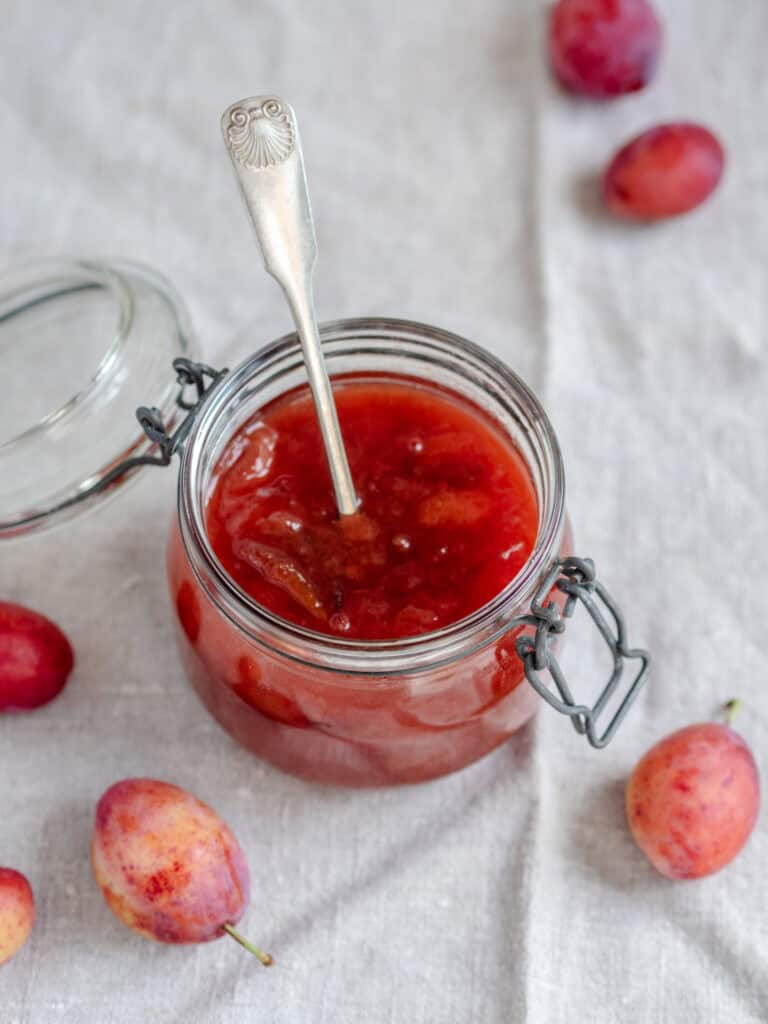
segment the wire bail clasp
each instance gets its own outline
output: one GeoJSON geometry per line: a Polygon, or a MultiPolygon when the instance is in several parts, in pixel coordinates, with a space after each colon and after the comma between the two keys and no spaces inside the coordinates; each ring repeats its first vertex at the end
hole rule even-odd
{"type": "Polygon", "coordinates": [[[526,678],[543,699],[559,712],[570,717],[576,731],[585,735],[592,747],[601,748],[609,743],[646,680],[651,657],[645,649],[628,649],[623,615],[615,602],[596,578],[593,560],[569,557],[554,563],[542,582],[531,604],[530,614],[518,621],[535,628],[535,634],[517,637],[515,647],[524,667],[526,678]],[[610,678],[592,706],[576,703],[553,650],[555,638],[564,632],[578,601],[583,604],[612,654],[614,665],[610,678]],[[617,710],[603,731],[599,732],[597,720],[622,680],[625,664],[629,660],[638,660],[639,666],[617,710]],[[567,597],[562,609],[552,596],[553,590],[558,590],[567,597]],[[548,671],[560,698],[553,691],[543,678],[548,671]]]}
{"type": "Polygon", "coordinates": [[[177,381],[180,386],[176,399],[176,406],[188,413],[173,433],[169,432],[162,418],[162,414],[157,408],[141,406],[136,411],[137,420],[148,438],[159,447],[159,455],[142,458],[142,463],[166,466],[183,444],[192,427],[200,407],[209,393],[228,372],[228,369],[216,370],[206,364],[179,357],[172,361],[177,381]],[[193,400],[189,400],[187,394],[190,388],[194,388],[193,400]]]}

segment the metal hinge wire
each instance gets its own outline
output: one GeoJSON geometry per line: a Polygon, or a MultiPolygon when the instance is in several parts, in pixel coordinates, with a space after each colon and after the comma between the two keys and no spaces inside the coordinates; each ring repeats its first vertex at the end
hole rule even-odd
{"type": "Polygon", "coordinates": [[[651,657],[644,649],[628,647],[624,619],[619,607],[596,577],[593,560],[569,557],[554,563],[542,582],[531,604],[531,613],[518,619],[516,623],[532,627],[535,633],[521,636],[516,640],[516,650],[523,663],[526,678],[543,699],[559,712],[570,717],[576,731],[585,735],[592,747],[601,748],[609,743],[646,680],[651,657]],[[609,679],[592,706],[576,703],[553,649],[554,638],[563,633],[577,603],[583,604],[613,657],[613,668],[609,679]],[[598,726],[598,719],[622,681],[626,663],[631,660],[639,661],[639,666],[619,706],[601,733],[598,726]],[[562,609],[552,595],[555,589],[566,596],[562,609]],[[549,674],[559,697],[546,682],[545,673],[549,674]]]}

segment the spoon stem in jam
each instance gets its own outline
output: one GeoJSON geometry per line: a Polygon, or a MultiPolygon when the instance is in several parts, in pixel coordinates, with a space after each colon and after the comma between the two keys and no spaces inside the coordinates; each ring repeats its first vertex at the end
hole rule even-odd
{"type": "Polygon", "coordinates": [[[267,270],[281,285],[291,310],[301,345],[339,514],[343,516],[356,514],[358,506],[317,326],[312,288],[312,278],[317,255],[317,247],[297,123],[293,109],[282,99],[270,95],[245,98],[227,108],[222,118],[222,131],[250,217],[255,228],[267,270]]]}

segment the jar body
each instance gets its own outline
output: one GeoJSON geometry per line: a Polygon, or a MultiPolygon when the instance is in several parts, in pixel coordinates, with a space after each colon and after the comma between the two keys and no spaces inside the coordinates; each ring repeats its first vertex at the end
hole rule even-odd
{"type": "Polygon", "coordinates": [[[187,676],[207,709],[232,736],[251,751],[280,768],[310,781],[353,786],[373,786],[424,781],[460,769],[494,749],[530,719],[540,699],[528,684],[513,643],[521,627],[510,630],[502,638],[447,665],[413,676],[351,676],[297,663],[264,647],[256,637],[248,637],[221,614],[191,570],[177,522],[171,525],[168,548],[168,581],[176,615],[178,648],[187,676]]]}
{"type": "Polygon", "coordinates": [[[388,372],[417,376],[428,386],[452,387],[507,429],[530,467],[540,505],[539,540],[518,586],[512,584],[491,605],[446,631],[400,642],[347,643],[305,632],[248,605],[248,599],[226,575],[206,545],[204,507],[215,463],[227,439],[255,408],[291,387],[296,364],[291,338],[275,344],[234,373],[202,427],[196,427],[182,461],[178,517],[171,525],[168,547],[168,580],[176,616],[179,650],[188,677],[207,709],[236,740],[277,767],[317,783],[365,786],[420,782],[460,769],[494,749],[530,719],[540,699],[527,682],[514,643],[525,626],[516,621],[528,611],[532,594],[554,558],[570,552],[570,537],[565,522],[556,442],[543,412],[524,386],[485,352],[434,329],[388,321],[352,321],[323,328],[330,370],[388,372]],[[502,376],[496,397],[484,371],[502,376]],[[467,372],[473,358],[478,374],[467,372]]]}

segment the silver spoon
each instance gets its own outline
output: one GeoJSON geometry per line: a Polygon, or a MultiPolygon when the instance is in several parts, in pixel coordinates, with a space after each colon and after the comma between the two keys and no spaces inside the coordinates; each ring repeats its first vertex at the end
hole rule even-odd
{"type": "Polygon", "coordinates": [[[270,96],[257,96],[244,99],[228,108],[222,118],[223,136],[263,253],[266,269],[280,284],[289,303],[300,340],[340,516],[357,512],[357,502],[317,328],[311,280],[318,252],[295,113],[283,99],[270,96]]]}

